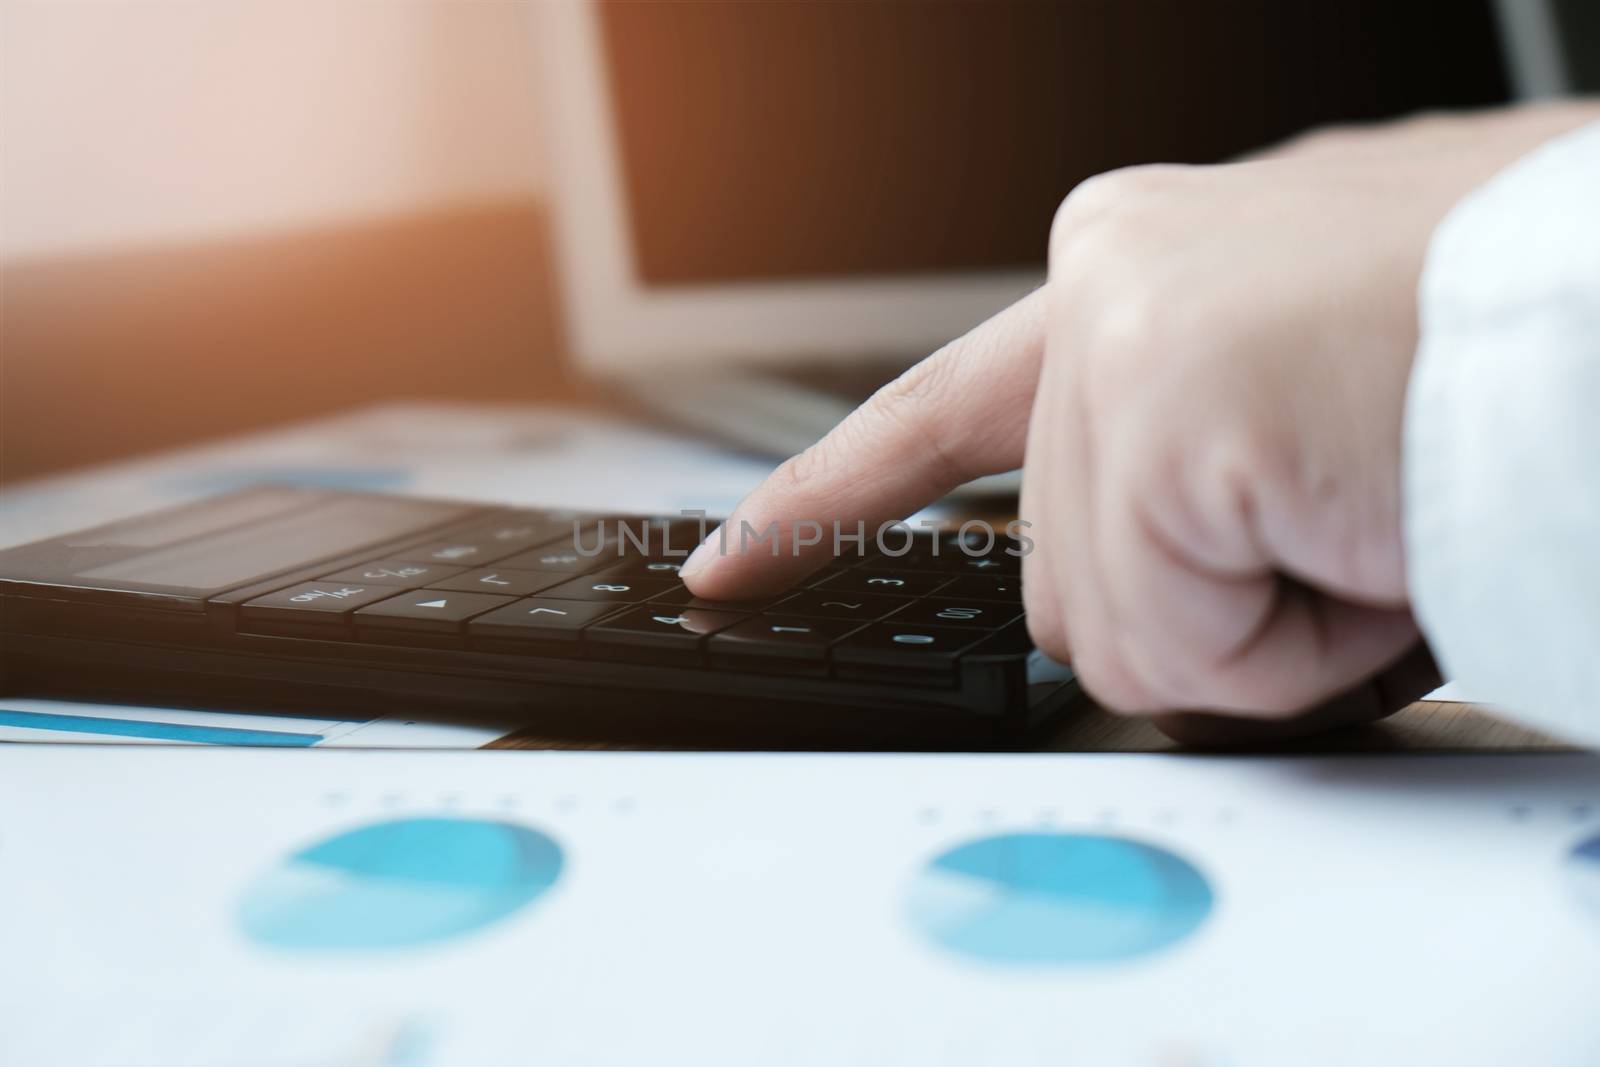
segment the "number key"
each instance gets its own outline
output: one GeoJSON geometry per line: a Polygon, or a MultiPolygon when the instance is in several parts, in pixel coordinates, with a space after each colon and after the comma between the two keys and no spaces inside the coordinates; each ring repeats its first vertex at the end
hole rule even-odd
{"type": "Polygon", "coordinates": [[[869,680],[887,680],[943,686],[952,684],[957,660],[961,652],[987,636],[986,631],[939,626],[900,625],[890,621],[865,627],[833,646],[831,655],[837,677],[869,680]]]}
{"type": "Polygon", "coordinates": [[[839,620],[767,615],[745,621],[711,636],[706,646],[711,666],[735,670],[760,671],[765,669],[793,673],[826,674],[828,646],[858,628],[858,623],[839,620]]]}
{"type": "Polygon", "coordinates": [[[913,602],[891,616],[889,621],[902,625],[956,626],[966,628],[995,629],[1019,617],[1022,613],[1020,605],[981,601],[949,601],[935,598],[913,602]]]}
{"type": "Polygon", "coordinates": [[[670,580],[636,578],[621,576],[593,575],[567,581],[542,591],[542,596],[555,599],[623,603],[638,603],[666,594],[677,588],[679,583],[670,580]]]}
{"type": "Polygon", "coordinates": [[[949,582],[949,577],[933,574],[864,570],[857,568],[842,573],[812,587],[816,591],[830,593],[859,593],[884,596],[919,597],[934,592],[949,582]]]}
{"type": "Polygon", "coordinates": [[[599,573],[608,576],[626,576],[668,580],[676,579],[684,560],[667,560],[636,556],[628,559],[621,563],[609,566],[599,573]]]}
{"type": "Polygon", "coordinates": [[[647,662],[665,662],[685,666],[699,666],[700,649],[706,637],[743,621],[747,616],[728,612],[691,608],[646,607],[624,612],[592,627],[584,635],[590,654],[601,658],[647,662]]]}
{"type": "Polygon", "coordinates": [[[779,601],[768,610],[772,613],[817,618],[828,618],[866,622],[883,617],[906,604],[906,600],[901,598],[812,590],[779,601]]]}

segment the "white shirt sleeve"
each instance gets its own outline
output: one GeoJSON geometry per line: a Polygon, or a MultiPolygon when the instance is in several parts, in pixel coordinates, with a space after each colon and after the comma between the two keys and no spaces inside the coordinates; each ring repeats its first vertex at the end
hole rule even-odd
{"type": "Polygon", "coordinates": [[[1506,170],[1457,205],[1434,234],[1420,288],[1421,339],[1407,397],[1404,433],[1404,506],[1408,580],[1414,611],[1446,677],[1459,682],[1470,698],[1496,706],[1515,718],[1574,740],[1600,745],[1600,123],[1555,139],[1506,170]]]}

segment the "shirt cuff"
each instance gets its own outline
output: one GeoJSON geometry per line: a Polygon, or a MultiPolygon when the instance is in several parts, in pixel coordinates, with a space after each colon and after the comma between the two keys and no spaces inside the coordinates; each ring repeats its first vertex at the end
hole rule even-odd
{"type": "Polygon", "coordinates": [[[1472,699],[1496,706],[1526,723],[1575,740],[1600,743],[1600,123],[1555,139],[1503,172],[1454,207],[1433,236],[1420,286],[1420,341],[1406,401],[1403,468],[1405,546],[1412,608],[1446,676],[1461,683],[1472,699]]]}

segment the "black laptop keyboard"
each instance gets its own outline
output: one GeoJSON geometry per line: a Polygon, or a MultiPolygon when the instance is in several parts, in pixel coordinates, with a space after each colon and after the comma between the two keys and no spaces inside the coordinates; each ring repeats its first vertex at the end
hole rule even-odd
{"type": "Polygon", "coordinates": [[[684,554],[699,540],[699,523],[677,519],[591,518],[579,522],[558,513],[508,509],[454,536],[386,547],[382,555],[246,601],[237,615],[240,632],[302,636],[686,667],[949,686],[964,657],[1024,654],[1031,648],[1022,619],[1019,560],[1004,537],[981,552],[950,535],[919,531],[902,553],[903,536],[890,539],[891,554],[871,545],[855,556],[837,559],[782,595],[745,602],[713,602],[694,597],[676,576],[684,554]]]}

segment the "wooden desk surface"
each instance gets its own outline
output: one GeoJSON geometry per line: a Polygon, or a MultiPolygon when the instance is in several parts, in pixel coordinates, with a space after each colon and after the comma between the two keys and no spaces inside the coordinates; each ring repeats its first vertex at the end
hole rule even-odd
{"type": "MultiPolygon", "coordinates": [[[[473,206],[387,222],[167,249],[132,249],[70,259],[4,264],[0,296],[0,482],[10,482],[389,398],[427,397],[496,400],[573,400],[587,393],[565,370],[543,213],[534,201],[473,206]]],[[[1560,744],[1466,705],[1419,703],[1378,724],[1274,746],[1273,750],[1548,749],[1560,744]]],[[[1067,719],[1038,745],[1057,751],[1163,751],[1177,747],[1148,724],[1091,710],[1067,719]]],[[[676,727],[660,736],[623,735],[576,745],[523,730],[499,743],[500,747],[763,747],[726,730],[676,727]]]]}
{"type": "MultiPolygon", "coordinates": [[[[1379,722],[1299,739],[1254,746],[1247,751],[1262,753],[1368,753],[1392,751],[1561,751],[1571,749],[1566,743],[1507,721],[1467,703],[1418,702],[1379,722]]],[[[534,729],[519,731],[488,746],[492,748],[537,749],[762,750],[772,748],[813,748],[802,735],[775,744],[771,734],[743,733],[729,726],[671,723],[656,731],[598,732],[581,741],[546,734],[534,729]]],[[[1029,745],[1029,750],[1063,752],[1169,752],[1183,749],[1145,721],[1117,716],[1095,708],[1084,708],[1029,745]]],[[[861,746],[865,750],[897,747],[868,744],[861,746]]]]}

